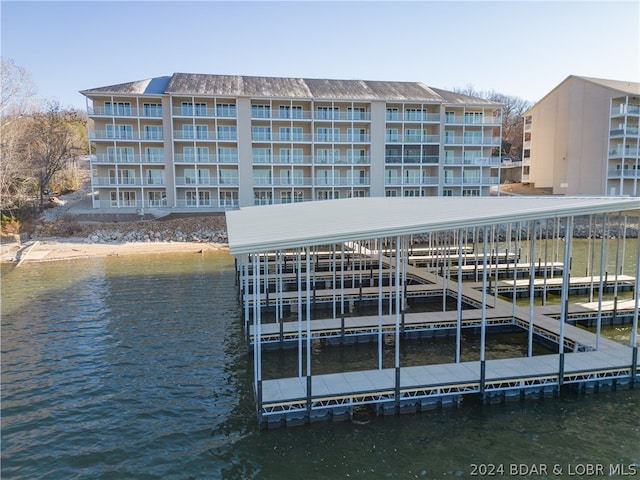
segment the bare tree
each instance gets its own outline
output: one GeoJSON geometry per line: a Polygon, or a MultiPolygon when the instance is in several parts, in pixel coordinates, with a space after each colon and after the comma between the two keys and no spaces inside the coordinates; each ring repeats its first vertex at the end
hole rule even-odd
{"type": "Polygon", "coordinates": [[[33,188],[21,161],[21,153],[24,143],[23,139],[24,129],[29,115],[33,110],[33,100],[36,90],[28,71],[11,60],[0,57],[0,204],[0,209],[9,210],[20,206],[26,201],[27,191],[33,188]]]}
{"type": "Polygon", "coordinates": [[[518,158],[522,158],[523,131],[524,121],[524,114],[533,104],[533,103],[515,96],[511,96],[499,93],[493,90],[485,92],[476,90],[472,85],[469,84],[463,88],[454,88],[453,91],[466,95],[484,99],[486,100],[498,102],[503,104],[502,139],[501,155],[509,155],[518,158]]]}
{"type": "Polygon", "coordinates": [[[41,209],[44,202],[44,189],[48,187],[56,174],[64,169],[69,162],[75,162],[78,156],[86,151],[78,138],[78,130],[75,125],[80,121],[74,111],[62,110],[58,103],[50,103],[44,112],[35,113],[30,118],[24,136],[23,143],[22,158],[31,178],[36,180],[41,209]]]}

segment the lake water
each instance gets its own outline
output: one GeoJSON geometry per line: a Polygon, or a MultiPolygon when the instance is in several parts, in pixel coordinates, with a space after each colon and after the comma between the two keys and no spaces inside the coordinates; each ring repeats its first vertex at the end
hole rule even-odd
{"type": "MultiPolygon", "coordinates": [[[[465,402],[461,407],[414,415],[369,418],[360,423],[331,423],[267,431],[258,430],[251,384],[251,362],[243,338],[232,256],[223,253],[135,256],[24,265],[17,269],[2,265],[2,479],[212,479],[473,478],[475,473],[503,472],[503,478],[519,478],[512,469],[523,463],[527,470],[538,467],[528,478],[590,478],[587,464],[621,479],[626,471],[640,478],[640,388],[580,396],[567,392],[558,398],[490,406],[465,402]],[[553,475],[553,467],[561,468],[561,475],[553,475]]],[[[356,363],[369,354],[366,347],[348,350],[326,348],[322,358],[332,364],[356,363]]],[[[419,354],[420,347],[431,348],[428,341],[407,349],[406,358],[419,354]]],[[[508,340],[498,340],[492,351],[514,348],[508,340]]],[[[286,360],[270,353],[273,369],[286,360]]],[[[625,337],[624,331],[607,331],[607,335],[625,337]]]]}

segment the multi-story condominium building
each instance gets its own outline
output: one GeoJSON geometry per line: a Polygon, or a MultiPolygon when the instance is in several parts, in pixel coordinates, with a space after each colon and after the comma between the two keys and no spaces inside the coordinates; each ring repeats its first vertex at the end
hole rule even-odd
{"type": "Polygon", "coordinates": [[[525,113],[522,180],[542,188],[550,188],[554,194],[589,195],[640,195],[640,139],[639,130],[640,108],[640,83],[570,76],[525,113]]]}
{"type": "Polygon", "coordinates": [[[86,97],[91,124],[93,205],[97,208],[154,208],[184,210],[202,209],[214,211],[245,206],[363,196],[489,195],[491,186],[498,183],[497,169],[501,139],[501,104],[429,87],[420,83],[232,76],[177,73],[169,76],[81,91],[86,97]]]}

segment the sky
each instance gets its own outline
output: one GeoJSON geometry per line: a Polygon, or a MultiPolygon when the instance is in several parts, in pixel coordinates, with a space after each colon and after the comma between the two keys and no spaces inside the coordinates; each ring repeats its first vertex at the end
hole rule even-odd
{"type": "Polygon", "coordinates": [[[400,1],[192,1],[12,1],[0,0],[0,53],[28,70],[40,98],[58,101],[63,107],[86,108],[85,98],[78,91],[172,74],[176,72],[285,77],[409,81],[447,90],[471,86],[477,91],[494,91],[536,103],[570,75],[640,82],[640,4],[637,0],[615,1],[400,1]]]}

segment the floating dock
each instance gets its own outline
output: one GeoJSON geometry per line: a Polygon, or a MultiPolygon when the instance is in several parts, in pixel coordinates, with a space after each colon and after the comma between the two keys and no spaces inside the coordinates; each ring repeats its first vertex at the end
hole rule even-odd
{"type": "MultiPolygon", "coordinates": [[[[227,213],[231,253],[237,257],[238,283],[248,347],[252,351],[256,408],[260,428],[273,428],[329,420],[349,420],[360,408],[379,415],[419,412],[458,404],[470,398],[489,403],[559,395],[564,387],[584,392],[631,387],[639,381],[637,345],[639,253],[635,251],[636,263],[635,275],[609,275],[603,270],[588,277],[572,277],[565,265],[571,264],[573,221],[577,215],[598,215],[605,223],[612,212],[640,213],[640,200],[623,198],[577,199],[550,197],[531,199],[451,199],[437,197],[426,199],[363,199],[265,207],[227,213]],[[314,374],[311,370],[315,342],[347,348],[353,344],[367,342],[378,346],[377,369],[314,374]],[[456,352],[450,363],[402,365],[399,345],[424,336],[446,336],[455,340],[456,352]],[[528,230],[528,258],[542,258],[535,244],[542,244],[553,230],[563,261],[525,262],[515,233],[513,252],[492,253],[490,246],[498,243],[493,236],[501,227],[506,232],[528,230]],[[527,340],[527,355],[503,359],[486,358],[486,338],[488,331],[523,331],[527,340]],[[297,350],[298,364],[296,377],[262,378],[262,357],[265,350],[285,348],[297,350]],[[602,326],[614,321],[633,325],[629,345],[609,340],[599,335],[602,326]],[[480,346],[477,360],[461,361],[462,331],[472,334],[480,346]],[[586,289],[597,295],[598,301],[579,305],[569,304],[569,294],[586,289]],[[533,300],[541,291],[559,296],[560,305],[534,306],[533,300]],[[602,293],[626,291],[634,297],[629,300],[602,301],[602,293]],[[393,367],[388,369],[389,351],[383,368],[383,343],[393,348],[393,367]],[[428,247],[412,245],[414,235],[430,235],[428,247]],[[519,306],[507,296],[529,296],[529,306],[519,306]],[[533,343],[545,345],[550,353],[533,355],[533,343]],[[361,304],[376,313],[367,315],[357,314],[361,304]],[[587,323],[596,329],[596,334],[576,326],[587,323]]],[[[597,242],[604,250],[607,236],[597,242]]]]}

